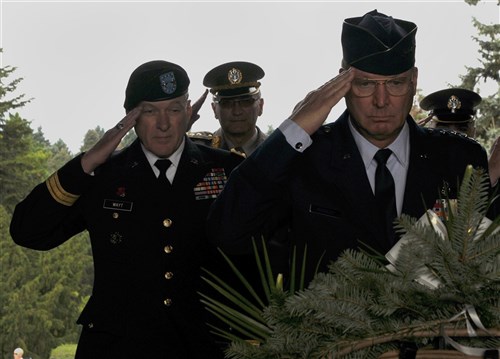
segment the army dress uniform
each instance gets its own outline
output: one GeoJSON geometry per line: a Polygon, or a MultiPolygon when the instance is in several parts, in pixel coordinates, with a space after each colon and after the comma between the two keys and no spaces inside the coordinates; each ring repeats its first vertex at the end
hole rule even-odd
{"type": "Polygon", "coordinates": [[[192,131],[188,133],[188,135],[192,141],[201,144],[214,148],[224,149],[242,155],[246,157],[252,154],[260,144],[262,144],[268,136],[261,131],[259,127],[256,127],[256,132],[254,137],[246,144],[241,148],[231,145],[225,137],[222,129],[220,128],[213,133],[206,131],[192,131]]]}
{"type": "Polygon", "coordinates": [[[11,224],[11,236],[18,245],[39,250],[46,250],[56,247],[78,233],[88,229],[92,245],[95,277],[93,292],[78,321],[83,327],[84,334],[78,348],[84,353],[92,353],[92,336],[101,336],[110,342],[108,346],[122,351],[110,353],[115,358],[143,358],[145,350],[152,350],[157,358],[174,359],[221,358],[221,351],[215,348],[205,323],[205,312],[197,292],[200,288],[200,266],[210,268],[214,250],[207,243],[204,229],[208,208],[225,183],[227,175],[241,161],[240,157],[227,152],[196,145],[186,138],[185,146],[172,186],[160,186],[138,140],[96,169],[94,177],[84,173],[80,163],[81,156],[74,158],[43,183],[39,184],[15,209],[11,224]]]}

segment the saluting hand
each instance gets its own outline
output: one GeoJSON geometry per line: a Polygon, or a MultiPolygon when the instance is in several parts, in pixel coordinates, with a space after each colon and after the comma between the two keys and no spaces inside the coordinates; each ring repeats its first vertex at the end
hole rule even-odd
{"type": "Polygon", "coordinates": [[[303,100],[296,105],[290,117],[291,120],[295,122],[301,127],[310,135],[320,128],[328,116],[331,110],[347,93],[351,87],[351,82],[354,76],[352,68],[342,72],[337,76],[315,90],[310,92],[303,100]]]}
{"type": "Polygon", "coordinates": [[[93,172],[98,166],[106,162],[109,157],[115,150],[123,138],[131,128],[133,128],[142,111],[142,107],[137,107],[132,110],[114,127],[108,130],[97,143],[82,156],[81,163],[84,171],[89,174],[93,172]]]}
{"type": "Polygon", "coordinates": [[[196,102],[192,104],[192,114],[187,129],[189,131],[194,123],[195,122],[201,117],[198,113],[206,99],[208,94],[208,88],[196,102]]]}

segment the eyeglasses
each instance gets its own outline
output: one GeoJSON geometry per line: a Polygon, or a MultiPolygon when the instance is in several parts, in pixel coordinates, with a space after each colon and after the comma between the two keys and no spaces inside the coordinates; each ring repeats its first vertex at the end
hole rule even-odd
{"type": "Polygon", "coordinates": [[[407,77],[400,77],[396,78],[392,78],[383,80],[356,78],[352,81],[352,90],[355,96],[360,97],[367,97],[372,95],[376,92],[377,85],[381,84],[384,85],[388,93],[393,96],[402,96],[407,94],[410,88],[410,84],[414,82],[407,77]]]}
{"type": "Polygon", "coordinates": [[[252,106],[255,102],[259,100],[258,98],[247,98],[243,99],[222,99],[215,101],[213,101],[223,108],[231,108],[237,103],[242,107],[247,108],[252,106]]]}

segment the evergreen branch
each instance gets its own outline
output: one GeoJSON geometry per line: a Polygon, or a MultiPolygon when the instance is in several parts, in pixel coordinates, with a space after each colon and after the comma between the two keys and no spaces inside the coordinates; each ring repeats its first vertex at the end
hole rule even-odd
{"type": "MultiPolygon", "coordinates": [[[[417,326],[410,326],[396,333],[384,334],[369,338],[347,342],[338,342],[339,351],[334,354],[338,357],[345,356],[353,352],[377,345],[399,340],[418,338],[431,338],[445,334],[449,336],[458,337],[469,337],[467,329],[443,328],[442,325],[451,323],[449,320],[439,320],[433,322],[420,324],[417,326]]],[[[500,329],[489,329],[485,331],[479,328],[476,332],[478,336],[483,336],[487,337],[494,336],[500,336],[500,329]]]]}

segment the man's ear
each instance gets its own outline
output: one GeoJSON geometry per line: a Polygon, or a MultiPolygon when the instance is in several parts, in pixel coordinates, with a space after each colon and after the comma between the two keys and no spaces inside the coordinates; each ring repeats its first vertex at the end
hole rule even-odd
{"type": "Polygon", "coordinates": [[[265,99],[261,98],[259,100],[259,111],[258,116],[261,116],[263,114],[264,100],[265,99]]]}
{"type": "Polygon", "coordinates": [[[415,96],[417,92],[417,88],[418,72],[418,68],[414,66],[412,75],[413,85],[413,95],[415,96]]]}
{"type": "Polygon", "coordinates": [[[211,104],[212,109],[214,113],[214,116],[217,120],[218,118],[217,112],[216,109],[216,105],[213,101],[211,104]]]}

